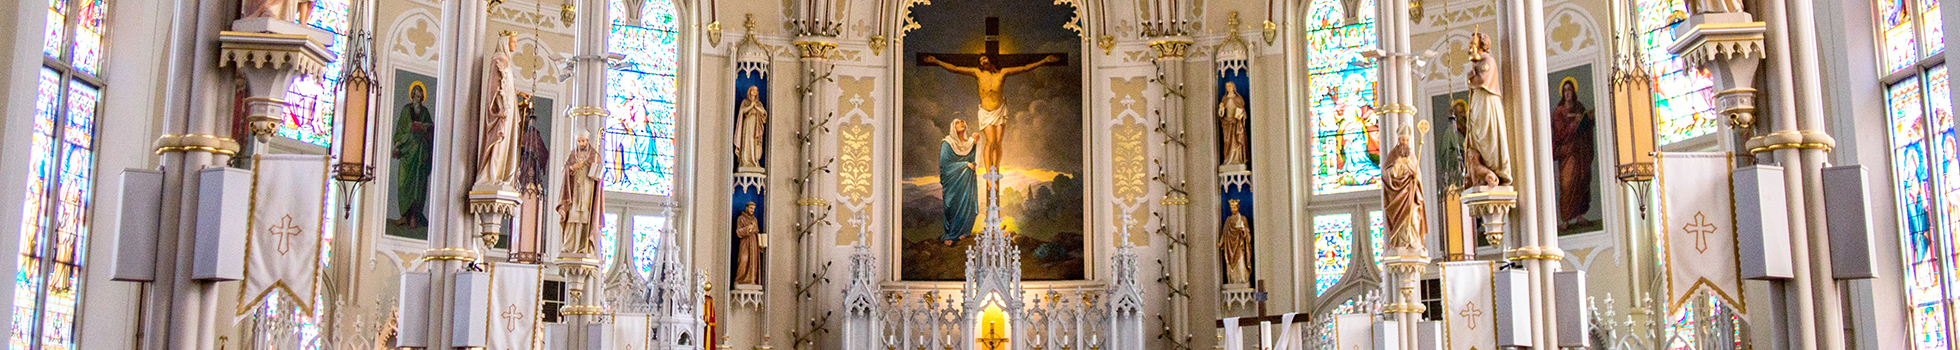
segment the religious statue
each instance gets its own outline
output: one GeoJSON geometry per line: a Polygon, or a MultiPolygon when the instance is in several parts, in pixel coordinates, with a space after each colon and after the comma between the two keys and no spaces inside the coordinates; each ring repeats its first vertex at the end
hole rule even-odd
{"type": "Polygon", "coordinates": [[[1741,0],[1691,0],[1686,2],[1687,12],[1691,14],[1714,13],[1741,13],[1745,12],[1743,5],[1741,0]]]}
{"type": "Polygon", "coordinates": [[[736,130],[734,147],[736,152],[738,167],[747,168],[761,168],[764,149],[766,143],[765,134],[769,114],[760,99],[760,90],[758,86],[750,86],[747,90],[747,96],[741,101],[738,110],[739,117],[736,130]]]}
{"type": "Polygon", "coordinates": [[[516,172],[517,142],[517,121],[516,114],[519,101],[514,79],[510,43],[500,46],[497,52],[491,56],[485,68],[483,81],[485,106],[480,121],[480,135],[478,141],[477,174],[474,188],[482,189],[502,188],[510,185],[510,181],[516,172]]]}
{"type": "Polygon", "coordinates": [[[419,228],[427,226],[428,222],[425,210],[427,204],[433,147],[434,128],[432,114],[426,104],[426,86],[415,81],[409,88],[409,102],[402,106],[394,123],[392,158],[396,159],[395,184],[394,195],[399,216],[391,222],[394,226],[406,228],[419,228]]]}
{"type": "Polygon", "coordinates": [[[1007,112],[1002,108],[1004,100],[1002,88],[1005,77],[1024,73],[1048,64],[1062,61],[1060,56],[1050,55],[1037,62],[1020,66],[1002,68],[995,65],[987,55],[979,56],[979,65],[974,67],[964,67],[941,61],[936,56],[927,55],[922,59],[927,63],[935,64],[953,73],[975,77],[977,82],[980,101],[977,112],[981,125],[981,131],[987,136],[982,158],[990,172],[999,172],[1003,132],[1007,112]]]}
{"type": "Polygon", "coordinates": [[[1249,148],[1247,104],[1244,98],[1238,91],[1236,83],[1227,81],[1224,86],[1224,94],[1216,109],[1223,146],[1222,165],[1243,165],[1249,162],[1249,148]]]}
{"type": "Polygon", "coordinates": [[[756,203],[751,201],[747,203],[743,211],[735,218],[734,231],[737,242],[737,249],[735,262],[734,283],[738,285],[751,285],[760,284],[760,272],[763,262],[763,250],[761,242],[762,230],[756,215],[756,203]]]}
{"type": "Polygon", "coordinates": [[[1558,217],[1561,228],[1584,223],[1593,195],[1593,181],[1596,150],[1594,134],[1595,122],[1594,111],[1580,101],[1574,79],[1565,79],[1560,84],[1560,100],[1552,110],[1553,146],[1558,194],[1563,199],[1558,201],[1558,217]]]}
{"type": "Polygon", "coordinates": [[[1225,284],[1246,284],[1250,283],[1251,248],[1252,238],[1248,220],[1240,211],[1240,200],[1234,199],[1228,201],[1230,215],[1226,217],[1220,230],[1217,245],[1225,265],[1225,284]]]}
{"type": "Polygon", "coordinates": [[[289,20],[299,23],[304,23],[310,19],[311,12],[314,5],[314,0],[245,0],[240,3],[240,18],[270,18],[282,20],[289,20]],[[289,10],[292,17],[288,18],[289,10]]]}
{"type": "Polygon", "coordinates": [[[518,188],[527,195],[534,195],[543,193],[548,185],[548,165],[550,154],[549,145],[539,127],[541,123],[528,94],[520,94],[519,111],[525,118],[519,138],[518,173],[518,188]]]}
{"type": "Polygon", "coordinates": [[[1490,40],[1488,34],[1478,33],[1473,36],[1469,58],[1472,65],[1468,78],[1471,89],[1469,102],[1471,108],[1467,124],[1464,128],[1464,160],[1467,186],[1486,186],[1509,185],[1512,181],[1509,171],[1504,105],[1499,86],[1499,80],[1495,75],[1497,67],[1495,60],[1490,57],[1490,40]]]}
{"type": "Polygon", "coordinates": [[[950,126],[951,133],[943,139],[939,157],[939,176],[944,204],[944,231],[941,238],[945,245],[950,246],[972,231],[978,211],[978,204],[976,200],[976,167],[973,152],[975,145],[975,136],[968,134],[967,123],[960,119],[954,119],[950,126]]]}
{"type": "Polygon", "coordinates": [[[556,209],[561,219],[562,234],[564,235],[564,248],[560,251],[570,254],[592,254],[596,251],[601,211],[596,207],[601,204],[603,192],[599,175],[600,155],[591,145],[587,136],[582,133],[576,140],[576,146],[568,155],[564,176],[564,191],[556,209]]]}
{"type": "Polygon", "coordinates": [[[1425,213],[1419,160],[1413,152],[1412,132],[1405,129],[1398,136],[1397,144],[1385,154],[1381,180],[1385,210],[1384,225],[1387,241],[1384,246],[1392,251],[1419,251],[1425,249],[1425,213]]]}

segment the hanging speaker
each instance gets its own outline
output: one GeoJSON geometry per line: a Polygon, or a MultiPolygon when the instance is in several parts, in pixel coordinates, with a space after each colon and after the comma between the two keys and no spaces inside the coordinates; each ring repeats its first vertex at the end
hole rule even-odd
{"type": "Polygon", "coordinates": [[[1532,347],[1529,298],[1528,271],[1512,269],[1494,272],[1493,277],[1494,317],[1496,326],[1497,346],[1502,347],[1532,347]]]}
{"type": "Polygon", "coordinates": [[[1735,214],[1735,226],[1738,242],[1740,276],[1745,279],[1760,280],[1773,280],[1793,278],[1788,210],[1782,167],[1761,165],[1735,169],[1731,175],[1735,214]]]}
{"type": "Polygon", "coordinates": [[[1576,271],[1563,271],[1554,273],[1554,292],[1556,304],[1556,319],[1559,344],[1560,348],[1590,348],[1591,320],[1587,305],[1586,272],[1576,271]]]}
{"type": "Polygon", "coordinates": [[[478,348],[487,346],[487,327],[489,296],[490,274],[482,272],[457,272],[454,277],[453,295],[452,336],[450,347],[473,347],[478,348]]]}
{"type": "Polygon", "coordinates": [[[153,282],[155,273],[154,267],[161,214],[163,175],[161,171],[133,168],[124,170],[121,175],[121,188],[116,231],[118,239],[116,250],[115,270],[111,279],[115,281],[136,282],[153,282]]]}
{"type": "Polygon", "coordinates": [[[1443,344],[1443,332],[1441,328],[1443,322],[1435,321],[1423,321],[1418,324],[1417,331],[1418,337],[1417,341],[1419,350],[1442,350],[1443,344]]]}
{"type": "Polygon", "coordinates": [[[398,324],[403,326],[398,327],[396,338],[396,348],[423,348],[428,346],[427,335],[429,300],[428,296],[430,283],[430,275],[426,272],[408,272],[402,274],[398,292],[398,324]]]}
{"type": "Polygon", "coordinates": [[[208,281],[235,281],[243,279],[246,234],[250,231],[247,220],[251,210],[253,172],[247,170],[224,167],[206,169],[198,172],[198,200],[196,242],[193,260],[193,279],[208,281]]]}
{"type": "Polygon", "coordinates": [[[1868,191],[1865,180],[1865,169],[1860,165],[1826,167],[1822,171],[1826,216],[1834,279],[1868,279],[1876,277],[1874,262],[1876,256],[1872,239],[1870,218],[1867,209],[1869,204],[1868,191]]]}

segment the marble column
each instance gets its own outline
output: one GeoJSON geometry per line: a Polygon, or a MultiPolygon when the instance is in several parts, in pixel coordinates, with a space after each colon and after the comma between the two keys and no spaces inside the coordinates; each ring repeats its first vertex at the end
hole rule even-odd
{"type": "Polygon", "coordinates": [[[1791,299],[1782,302],[1795,307],[1785,321],[1796,325],[1789,335],[1792,349],[1844,349],[1839,296],[1832,275],[1824,206],[1810,203],[1823,203],[1820,168],[1835,141],[1824,130],[1822,95],[1812,1],[1766,1],[1762,12],[1768,27],[1772,85],[1778,87],[1772,96],[1775,109],[1773,124],[1776,131],[1751,139],[1746,143],[1753,153],[1771,152],[1773,161],[1784,168],[1785,192],[1787,196],[1792,261],[1801,262],[1793,271],[1795,276],[1780,293],[1791,299]]]}
{"type": "MultiPolygon", "coordinates": [[[[1190,229],[1189,217],[1190,201],[1187,184],[1188,148],[1184,143],[1187,138],[1186,104],[1189,91],[1185,89],[1186,55],[1193,42],[1191,38],[1176,32],[1167,32],[1147,43],[1155,52],[1156,81],[1162,91],[1158,117],[1161,136],[1174,141],[1162,143],[1161,162],[1157,175],[1159,184],[1167,188],[1165,198],[1160,202],[1164,207],[1159,229],[1173,241],[1188,242],[1190,229]]],[[[1169,314],[1165,319],[1174,321],[1166,325],[1173,337],[1190,334],[1193,327],[1191,319],[1189,287],[1190,266],[1217,266],[1215,261],[1192,261],[1188,244],[1171,243],[1166,261],[1170,261],[1168,286],[1185,289],[1186,295],[1171,294],[1168,306],[1169,314]]],[[[1210,285],[1196,290],[1213,290],[1210,285]]],[[[1222,300],[1213,305],[1223,308],[1222,300]]],[[[1206,320],[1198,324],[1211,324],[1206,320]]]]}
{"type": "MultiPolygon", "coordinates": [[[[564,121],[575,126],[572,137],[588,137],[593,147],[603,147],[603,126],[610,115],[606,106],[606,71],[609,58],[607,43],[611,19],[608,0],[577,0],[561,14],[572,17],[575,42],[571,65],[572,77],[567,83],[571,103],[564,121]]],[[[587,344],[595,327],[604,327],[596,319],[602,317],[604,295],[599,279],[599,259],[595,256],[579,256],[575,254],[561,254],[554,262],[566,278],[568,293],[565,305],[561,310],[569,337],[564,349],[591,349],[600,344],[587,344]]],[[[594,211],[605,207],[603,203],[593,203],[594,211]]],[[[560,238],[571,233],[559,231],[560,238]]],[[[563,242],[563,240],[546,238],[547,241],[563,242]]]]}
{"type": "MultiPolygon", "coordinates": [[[[1554,166],[1549,157],[1533,156],[1513,157],[1516,179],[1519,184],[1520,236],[1515,248],[1506,252],[1506,259],[1520,262],[1528,272],[1529,314],[1533,343],[1541,347],[1556,347],[1557,339],[1552,274],[1561,268],[1564,252],[1558,248],[1556,215],[1557,201],[1554,166]]],[[[1513,96],[1523,112],[1517,120],[1521,126],[1515,149],[1522,151],[1519,155],[1552,155],[1549,113],[1551,109],[1547,73],[1546,31],[1543,0],[1514,0],[1508,3],[1511,59],[1515,64],[1517,91],[1513,96]]]]}
{"type": "MultiPolygon", "coordinates": [[[[1377,6],[1377,33],[1381,49],[1377,58],[1379,77],[1377,102],[1383,134],[1396,136],[1384,138],[1383,153],[1400,146],[1400,137],[1407,136],[1412,141],[1422,138],[1421,131],[1416,121],[1415,92],[1410,37],[1412,27],[1407,1],[1388,1],[1377,6]]],[[[1421,240],[1415,248],[1400,248],[1384,244],[1383,264],[1384,268],[1383,291],[1389,302],[1383,309],[1385,320],[1392,320],[1397,329],[1390,331],[1400,349],[1411,350],[1419,349],[1419,325],[1426,308],[1422,303],[1419,283],[1431,261],[1426,223],[1415,229],[1421,240]]],[[[1419,194],[1416,205],[1422,205],[1419,198],[1425,198],[1427,194],[1419,194]]],[[[1392,208],[1397,204],[1384,202],[1385,208],[1392,208]]],[[[1421,222],[1427,221],[1426,216],[1412,219],[1421,222]]],[[[1394,199],[1384,195],[1385,201],[1394,199]]],[[[1421,166],[1433,166],[1424,162],[1421,166]]],[[[1384,164],[1384,169],[1392,165],[1384,164]]]]}
{"type": "MultiPolygon", "coordinates": [[[[788,302],[795,306],[790,335],[791,348],[801,349],[811,341],[821,341],[815,329],[804,329],[802,325],[829,324],[829,316],[814,299],[823,287],[810,285],[825,282],[805,276],[828,275],[818,243],[811,237],[826,228],[834,229],[833,208],[826,198],[831,191],[825,189],[826,184],[834,184],[828,175],[834,173],[835,148],[825,146],[832,144],[833,108],[823,94],[834,90],[833,65],[828,58],[836,49],[842,24],[834,20],[832,11],[803,8],[793,44],[799,55],[801,79],[799,90],[801,119],[795,136],[800,156],[798,170],[793,181],[797,186],[799,219],[792,237],[795,241],[796,274],[790,276],[799,290],[788,302]]],[[[770,306],[772,299],[765,294],[762,307],[763,316],[758,326],[763,337],[758,349],[766,350],[771,347],[769,327],[774,320],[770,306]]],[[[769,286],[770,266],[765,260],[761,284],[769,286]]],[[[814,9],[827,9],[832,7],[822,6],[814,9]]]]}
{"type": "Polygon", "coordinates": [[[431,348],[450,348],[452,333],[451,320],[457,309],[454,287],[457,275],[482,256],[479,250],[474,222],[461,199],[473,180],[475,152],[475,118],[473,113],[475,85],[466,83],[477,77],[488,10],[484,1],[446,1],[441,3],[441,16],[438,28],[436,77],[441,83],[429,93],[437,136],[435,141],[431,183],[429,197],[427,212],[432,220],[429,232],[429,249],[422,253],[430,278],[427,310],[405,310],[401,312],[426,312],[428,322],[424,325],[401,325],[402,328],[424,327],[431,348]]]}

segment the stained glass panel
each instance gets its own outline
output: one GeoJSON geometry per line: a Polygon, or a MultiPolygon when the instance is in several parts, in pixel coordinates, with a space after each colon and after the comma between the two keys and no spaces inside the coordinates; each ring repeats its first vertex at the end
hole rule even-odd
{"type": "Polygon", "coordinates": [[[65,58],[62,54],[65,38],[65,28],[67,9],[66,0],[49,0],[48,13],[43,33],[43,55],[59,60],[65,58]]]}
{"type": "Polygon", "coordinates": [[[1379,270],[1381,262],[1384,240],[1384,216],[1383,211],[1370,211],[1368,214],[1370,229],[1371,248],[1373,252],[1373,258],[1379,270]]]}
{"type": "Polygon", "coordinates": [[[294,79],[288,88],[286,120],[277,135],[324,147],[331,146],[337,96],[333,89],[339,84],[343,63],[339,58],[345,54],[349,12],[349,0],[314,0],[311,17],[306,24],[334,34],[332,42],[328,44],[327,50],[333,57],[323,70],[323,74],[316,77],[303,76],[294,79]]]}
{"type": "Polygon", "coordinates": [[[1657,132],[1660,144],[1672,143],[1712,133],[1717,129],[1717,119],[1710,101],[1713,96],[1712,75],[1705,69],[1689,68],[1683,60],[1667,50],[1675,43],[1674,22],[1671,18],[1672,12],[1683,9],[1681,0],[1638,0],[1636,19],[1644,31],[1639,37],[1640,48],[1649,66],[1649,74],[1654,76],[1655,107],[1658,121],[1657,132]]]}
{"type": "Polygon", "coordinates": [[[652,278],[654,270],[657,266],[657,255],[661,242],[661,232],[666,229],[666,220],[660,217],[652,216],[643,216],[635,215],[633,219],[634,264],[639,273],[644,277],[652,278]]]}
{"type": "Polygon", "coordinates": [[[616,20],[612,26],[609,37],[610,52],[624,56],[621,64],[607,71],[607,108],[611,116],[605,126],[603,147],[606,163],[604,178],[606,190],[656,195],[671,195],[673,189],[674,141],[677,83],[678,50],[675,11],[670,1],[647,1],[641,13],[642,26],[625,25],[622,4],[617,1],[612,2],[616,20]]]}
{"type": "MultiPolygon", "coordinates": [[[[1927,119],[1924,114],[1920,85],[1918,78],[1910,78],[1895,84],[1887,89],[1888,114],[1892,123],[1893,167],[1898,182],[1903,258],[1906,264],[1906,288],[1908,302],[1914,309],[1914,340],[1937,339],[1941,345],[1947,337],[1945,328],[1946,312],[1943,303],[1945,288],[1942,278],[1942,261],[1936,252],[1941,244],[1948,244],[1931,232],[1932,183],[1926,141],[1927,119]]],[[[1950,138],[1950,126],[1946,131],[1950,138]]]]}
{"type": "Polygon", "coordinates": [[[1315,0],[1309,6],[1309,22],[1315,25],[1306,31],[1307,47],[1309,108],[1314,134],[1314,190],[1317,195],[1361,191],[1375,188],[1380,172],[1378,159],[1377,121],[1372,113],[1375,100],[1376,66],[1373,60],[1362,57],[1361,53],[1377,47],[1373,12],[1374,0],[1363,0],[1351,20],[1338,0],[1315,0]]]}
{"type": "Polygon", "coordinates": [[[1924,50],[1928,57],[1938,54],[1944,50],[1943,24],[1939,7],[1941,0],[1919,0],[1923,35],[1924,41],[1924,50]]]}
{"type": "Polygon", "coordinates": [[[72,65],[78,70],[94,76],[97,72],[100,64],[102,45],[102,33],[105,28],[103,19],[106,14],[106,5],[104,0],[78,0],[79,7],[75,13],[76,21],[72,65]]]}
{"type": "Polygon", "coordinates": [[[1315,282],[1315,295],[1320,295],[1340,281],[1345,273],[1352,258],[1352,217],[1349,213],[1314,216],[1315,247],[1314,264],[1316,273],[1315,282]]]}
{"type": "Polygon", "coordinates": [[[61,93],[62,78],[58,72],[44,68],[40,74],[36,100],[37,112],[30,144],[31,156],[25,203],[23,210],[23,226],[20,233],[20,267],[16,274],[13,306],[14,310],[10,325],[10,343],[13,349],[25,348],[32,345],[34,328],[41,322],[37,312],[40,306],[39,293],[44,284],[45,278],[42,260],[47,242],[44,238],[46,200],[56,177],[55,162],[53,155],[56,126],[62,106],[61,93]]]}
{"type": "Polygon", "coordinates": [[[1914,18],[1906,0],[1881,0],[1877,9],[1880,13],[1878,25],[1881,29],[1884,50],[1885,66],[1888,71],[1896,71],[1907,68],[1919,58],[1918,54],[1913,22],[1914,18]]]}
{"type": "Polygon", "coordinates": [[[601,271],[610,271],[611,265],[616,248],[616,239],[619,226],[618,221],[618,215],[613,213],[603,213],[598,247],[601,263],[601,271]]]}

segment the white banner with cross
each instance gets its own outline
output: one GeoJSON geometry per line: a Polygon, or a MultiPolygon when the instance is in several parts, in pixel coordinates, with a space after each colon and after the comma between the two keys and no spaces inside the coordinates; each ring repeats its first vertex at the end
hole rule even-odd
{"type": "Polygon", "coordinates": [[[540,348],[542,323],[540,298],[542,265],[511,263],[493,263],[489,265],[492,288],[487,322],[488,350],[528,350],[540,348]]]}
{"type": "Polygon", "coordinates": [[[1660,152],[1657,157],[1657,178],[1661,205],[1659,227],[1665,249],[1668,307],[1671,311],[1701,293],[1712,293],[1740,314],[1745,311],[1740,292],[1737,234],[1734,230],[1734,209],[1732,201],[1731,158],[1726,152],[1660,152]]]}
{"type": "Polygon", "coordinates": [[[318,289],[317,283],[326,210],[325,206],[329,157],[322,155],[278,155],[260,154],[253,157],[252,199],[246,235],[244,283],[240,291],[237,315],[242,316],[254,311],[266,298],[284,295],[291,299],[287,305],[307,314],[312,314],[318,289]]]}
{"type": "Polygon", "coordinates": [[[1443,316],[1446,327],[1444,337],[1446,350],[1497,350],[1496,317],[1492,309],[1495,302],[1493,288],[1494,261],[1456,261],[1441,263],[1443,316]]]}

